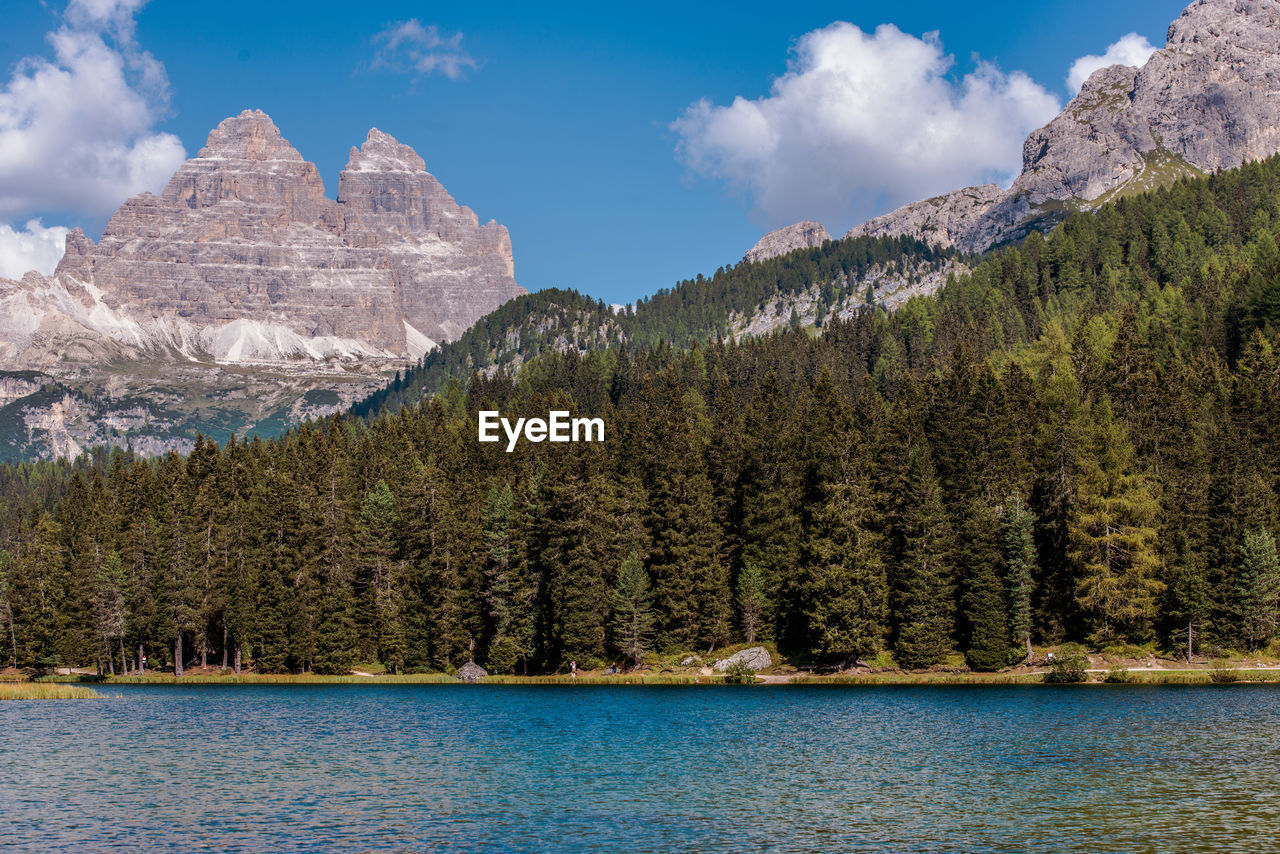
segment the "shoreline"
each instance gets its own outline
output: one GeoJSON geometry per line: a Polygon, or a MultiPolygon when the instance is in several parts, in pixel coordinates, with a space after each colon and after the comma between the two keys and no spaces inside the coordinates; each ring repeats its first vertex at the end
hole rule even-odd
{"type": "MultiPolygon", "coordinates": [[[[446,673],[390,675],[345,675],[226,673],[215,672],[188,673],[180,678],[161,672],[137,676],[96,677],[75,674],[45,677],[36,682],[13,682],[0,685],[49,686],[59,685],[138,686],[230,685],[243,686],[373,685],[380,686],[413,685],[501,685],[624,686],[722,686],[732,684],[722,674],[674,673],[650,674],[582,675],[575,679],[566,675],[515,676],[498,674],[470,683],[446,673]]],[[[1043,680],[1048,670],[1039,669],[1016,672],[903,672],[812,674],[802,672],[757,674],[756,686],[854,685],[877,686],[921,685],[926,686],[953,685],[1053,685],[1043,680]]],[[[1089,669],[1086,680],[1069,685],[1189,685],[1280,684],[1280,668],[1263,667],[1234,669],[1210,668],[1176,668],[1127,670],[1120,679],[1108,669],[1089,669]]]]}

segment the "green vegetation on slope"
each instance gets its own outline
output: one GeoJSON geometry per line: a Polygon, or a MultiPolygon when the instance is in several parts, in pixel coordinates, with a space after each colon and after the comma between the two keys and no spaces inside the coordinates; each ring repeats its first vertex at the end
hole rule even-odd
{"type": "MultiPolygon", "coordinates": [[[[976,669],[1022,658],[1027,643],[1151,644],[1167,649],[1264,648],[1278,635],[1280,574],[1274,542],[1280,530],[1280,446],[1274,435],[1280,391],[1280,158],[1127,199],[993,254],[933,297],[824,324],[819,336],[791,328],[762,340],[667,343],[565,353],[549,347],[512,375],[478,376],[402,413],[304,426],[274,441],[201,442],[192,455],[0,473],[12,512],[0,534],[0,654],[19,666],[98,662],[118,668],[142,644],[155,662],[177,648],[186,659],[251,660],[261,672],[347,673],[354,661],[380,661],[389,671],[455,667],[472,658],[497,673],[556,672],[573,659],[587,666],[660,652],[719,649],[752,633],[797,661],[839,665],[889,652],[901,667],[924,668],[961,656],[976,669]],[[604,444],[478,444],[475,412],[484,407],[517,418],[561,408],[605,419],[604,444]]],[[[845,242],[811,251],[812,263],[835,265],[845,242]]]]}

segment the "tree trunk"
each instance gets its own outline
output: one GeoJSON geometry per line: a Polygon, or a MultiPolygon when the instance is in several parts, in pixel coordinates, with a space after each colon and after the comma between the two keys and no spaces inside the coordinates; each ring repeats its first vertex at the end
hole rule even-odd
{"type": "Polygon", "coordinates": [[[1024,637],[1027,655],[1026,659],[1029,663],[1033,657],[1033,651],[1029,632],[1024,637]]]}
{"type": "Polygon", "coordinates": [[[201,669],[203,670],[207,669],[207,655],[208,653],[207,644],[202,644],[201,653],[201,669]]]}
{"type": "Polygon", "coordinates": [[[222,653],[222,662],[221,669],[223,670],[227,669],[228,665],[227,631],[226,621],[224,619],[223,626],[222,653]]]}
{"type": "Polygon", "coordinates": [[[241,672],[242,660],[242,653],[240,645],[237,643],[235,648],[234,665],[234,670],[236,675],[239,676],[241,672]]]}
{"type": "Polygon", "coordinates": [[[179,630],[176,637],[174,647],[174,668],[175,678],[180,678],[183,674],[183,659],[182,634],[179,630]]]}
{"type": "Polygon", "coordinates": [[[127,677],[129,674],[129,663],[127,658],[127,654],[123,639],[121,636],[120,641],[120,648],[122,660],[123,675],[127,677]]]}
{"type": "Polygon", "coordinates": [[[1187,661],[1190,665],[1192,661],[1193,653],[1193,625],[1190,620],[1188,624],[1187,641],[1187,661]]]}
{"type": "Polygon", "coordinates": [[[140,643],[138,647],[138,655],[137,659],[138,671],[141,674],[145,674],[143,645],[140,643]]]}
{"type": "Polygon", "coordinates": [[[11,653],[12,657],[11,661],[13,667],[17,668],[17,656],[16,635],[11,607],[8,610],[8,619],[11,637],[11,653]]]}

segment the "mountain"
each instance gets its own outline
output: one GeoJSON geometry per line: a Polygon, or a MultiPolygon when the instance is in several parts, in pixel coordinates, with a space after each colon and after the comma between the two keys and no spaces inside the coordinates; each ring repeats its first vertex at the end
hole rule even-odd
{"type": "MultiPolygon", "coordinates": [[[[1165,48],[1154,53],[1142,68],[1113,66],[1096,71],[1058,117],[1026,138],[1022,172],[1007,190],[993,184],[965,188],[907,205],[849,230],[847,236],[906,234],[965,252],[979,252],[1052,226],[1074,211],[1090,210],[1113,199],[1170,183],[1178,177],[1231,168],[1280,152],[1280,3],[1275,0],[1196,0],[1169,26],[1165,48]]],[[[785,235],[798,225],[778,230],[780,245],[787,245],[785,235]]]]}
{"type": "Polygon", "coordinates": [[[379,385],[379,376],[462,334],[477,318],[525,291],[516,284],[508,230],[493,222],[481,226],[473,211],[456,203],[412,148],[373,128],[340,175],[336,201],[326,197],[322,178],[262,111],[245,111],[218,124],[199,153],[177,171],[159,196],[145,193],[132,197],[112,216],[98,244],[76,229],[67,238],[65,255],[51,277],[29,272],[21,281],[0,280],[0,367],[18,380],[56,398],[59,408],[20,397],[0,405],[0,424],[22,422],[26,436],[0,428],[0,444],[63,454],[87,443],[139,441],[154,450],[188,446],[197,429],[216,434],[294,423],[300,416],[338,410],[379,385]],[[64,413],[78,409],[83,413],[67,424],[64,413]],[[191,408],[201,399],[209,403],[203,414],[191,408]]]}
{"type": "Polygon", "coordinates": [[[822,225],[813,221],[803,221],[768,233],[744,255],[744,260],[749,262],[766,260],[798,249],[819,246],[832,238],[822,225]]]}

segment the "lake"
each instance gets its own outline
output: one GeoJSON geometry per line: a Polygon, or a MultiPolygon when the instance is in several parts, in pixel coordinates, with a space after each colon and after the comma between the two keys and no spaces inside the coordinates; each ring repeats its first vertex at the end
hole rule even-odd
{"type": "Polygon", "coordinates": [[[901,686],[619,686],[109,686],[102,701],[0,702],[0,851],[610,851],[1003,851],[1268,850],[1280,831],[1280,686],[901,686]]]}

